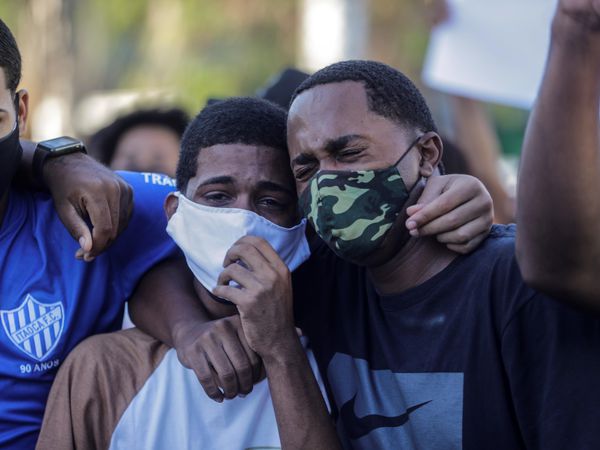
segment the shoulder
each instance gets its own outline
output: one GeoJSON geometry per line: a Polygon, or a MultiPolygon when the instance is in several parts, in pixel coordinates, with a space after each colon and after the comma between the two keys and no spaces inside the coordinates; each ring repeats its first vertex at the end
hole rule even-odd
{"type": "Polygon", "coordinates": [[[515,245],[516,229],[515,225],[494,225],[489,235],[479,248],[469,255],[463,257],[453,272],[453,279],[461,284],[466,291],[478,294],[473,296],[473,300],[477,307],[486,309],[491,306],[494,316],[499,320],[498,327],[502,330],[520,308],[537,295],[536,291],[527,285],[524,281],[515,256],[515,245]],[[482,295],[489,299],[489,306],[482,302],[482,295]]]}
{"type": "Polygon", "coordinates": [[[479,247],[472,254],[462,257],[463,261],[463,265],[468,266],[470,273],[475,273],[500,276],[511,272],[520,278],[520,273],[515,256],[515,249],[516,227],[513,225],[494,225],[488,236],[479,247]]]}
{"type": "Polygon", "coordinates": [[[102,371],[128,372],[130,368],[140,372],[145,367],[149,369],[156,367],[169,348],[160,342],[146,334],[136,328],[116,332],[96,335],[89,337],[76,346],[70,353],[61,367],[63,371],[72,371],[79,374],[87,373],[96,374],[102,371]]]}
{"type": "Polygon", "coordinates": [[[176,185],[175,180],[166,175],[157,173],[139,172],[117,171],[116,173],[120,176],[135,189],[149,189],[151,190],[156,189],[168,192],[175,190],[176,185]]]}
{"type": "Polygon", "coordinates": [[[479,249],[472,253],[480,258],[489,258],[498,259],[511,258],[514,254],[515,250],[516,228],[515,224],[509,225],[493,225],[493,226],[487,238],[483,242],[479,249]]]}
{"type": "Polygon", "coordinates": [[[10,192],[7,210],[3,219],[0,223],[0,235],[4,236],[5,234],[12,235],[25,231],[29,234],[34,234],[36,239],[42,242],[47,242],[50,236],[56,237],[56,233],[68,236],[68,232],[64,226],[57,212],[52,198],[49,193],[17,189],[12,189],[10,192]]]}
{"type": "Polygon", "coordinates": [[[133,193],[133,209],[129,223],[123,234],[127,239],[120,237],[119,241],[123,244],[124,240],[131,239],[129,246],[146,236],[164,241],[168,238],[165,230],[167,221],[163,206],[166,196],[175,190],[175,182],[168,176],[159,174],[124,172],[117,172],[127,183],[131,185],[133,193]]]}
{"type": "Polygon", "coordinates": [[[164,200],[167,195],[175,190],[175,180],[165,175],[152,173],[144,173],[124,172],[120,171],[116,173],[123,178],[132,188],[133,194],[134,214],[138,211],[142,212],[149,210],[153,211],[159,209],[162,211],[164,200]]]}

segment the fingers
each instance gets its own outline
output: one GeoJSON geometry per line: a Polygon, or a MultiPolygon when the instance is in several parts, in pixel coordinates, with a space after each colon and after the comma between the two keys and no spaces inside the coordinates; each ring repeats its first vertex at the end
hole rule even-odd
{"type": "MultiPolygon", "coordinates": [[[[246,395],[251,392],[254,384],[254,377],[253,368],[245,348],[244,348],[239,340],[225,340],[223,343],[223,349],[228,358],[233,369],[233,375],[235,376],[237,385],[237,391],[233,393],[234,397],[239,394],[242,395],[246,395]]],[[[223,384],[224,391],[227,392],[224,385],[223,384]]],[[[222,375],[219,373],[219,380],[222,375]]],[[[227,398],[233,398],[233,397],[226,397],[227,398]]]]}
{"type": "Polygon", "coordinates": [[[101,188],[96,191],[89,191],[91,195],[84,194],[81,200],[92,225],[92,247],[84,257],[85,260],[90,260],[101,253],[109,247],[119,234],[127,225],[133,209],[133,192],[130,186],[111,172],[109,172],[110,180],[105,180],[100,183],[101,188]]]}
{"type": "Polygon", "coordinates": [[[453,191],[461,187],[460,183],[456,183],[456,178],[453,176],[440,176],[436,177],[431,177],[427,179],[423,190],[416,204],[426,205],[436,200],[446,191],[453,191]],[[455,189],[451,189],[452,186],[455,189]]]}
{"type": "Polygon", "coordinates": [[[231,280],[238,284],[243,288],[250,289],[258,287],[260,283],[251,271],[239,264],[233,263],[224,269],[219,276],[217,282],[218,286],[227,286],[231,280]]]}
{"type": "Polygon", "coordinates": [[[432,235],[453,230],[473,220],[479,216],[486,217],[491,223],[493,215],[492,199],[479,180],[464,175],[460,178],[451,178],[442,184],[438,180],[433,184],[428,183],[429,190],[422,195],[418,205],[416,205],[408,211],[411,216],[406,220],[406,225],[412,236],[432,235]],[[422,202],[423,198],[428,203],[422,202]],[[435,197],[432,201],[431,195],[435,197]]]}
{"type": "MultiPolygon", "coordinates": [[[[481,211],[479,205],[475,205],[471,203],[467,203],[450,210],[450,211],[420,227],[417,232],[417,236],[437,236],[441,234],[452,232],[473,221],[481,216],[481,211]]],[[[482,230],[478,230],[476,234],[482,233],[482,230]]],[[[454,242],[461,244],[465,242],[454,242]]],[[[415,235],[412,231],[411,235],[415,235]]],[[[465,236],[466,240],[469,236],[465,236]]]]}
{"type": "Polygon", "coordinates": [[[422,234],[422,228],[427,224],[442,217],[464,202],[463,199],[457,200],[456,196],[448,192],[446,193],[438,194],[438,197],[426,203],[421,202],[422,198],[418,200],[420,203],[406,210],[408,214],[413,214],[406,220],[406,226],[412,236],[417,236],[422,234]]]}
{"type": "Polygon", "coordinates": [[[79,244],[80,246],[75,255],[78,259],[83,259],[84,255],[90,251],[92,247],[92,236],[89,227],[78,211],[74,208],[72,204],[67,202],[59,203],[55,205],[59,216],[70,234],[79,244]]]}
{"type": "Polygon", "coordinates": [[[245,296],[241,289],[236,287],[225,285],[218,285],[213,289],[212,294],[218,297],[229,301],[235,304],[236,306],[244,304],[246,300],[245,296]]]}
{"type": "Polygon", "coordinates": [[[196,375],[203,389],[209,398],[220,403],[224,400],[224,396],[218,385],[218,378],[216,372],[213,370],[208,361],[206,355],[202,354],[197,358],[194,365],[187,365],[180,360],[184,366],[192,369],[196,375]]]}
{"type": "Polygon", "coordinates": [[[201,332],[186,344],[176,346],[177,355],[181,364],[193,370],[207,395],[216,402],[221,402],[225,399],[231,399],[238,395],[245,395],[252,391],[254,383],[261,379],[262,367],[262,360],[251,348],[246,340],[241,325],[240,317],[236,315],[215,321],[198,328],[201,332]]]}
{"type": "Polygon", "coordinates": [[[236,371],[230,360],[229,356],[226,352],[224,347],[219,348],[218,346],[212,347],[205,348],[206,357],[213,369],[214,370],[218,385],[222,389],[223,397],[226,399],[232,399],[240,392],[238,378],[236,371]]]}
{"type": "Polygon", "coordinates": [[[116,226],[113,225],[113,214],[107,199],[103,197],[91,199],[85,201],[85,207],[93,228],[92,229],[93,246],[89,254],[90,257],[95,257],[105,250],[116,236],[116,226]]]}
{"type": "MultiPolygon", "coordinates": [[[[278,270],[288,269],[287,267],[276,252],[266,240],[255,236],[244,236],[235,243],[230,250],[236,251],[238,256],[247,256],[254,255],[250,248],[254,248],[267,263],[278,270]]],[[[226,266],[235,260],[228,252],[223,265],[226,266]]],[[[241,259],[240,257],[236,259],[241,259]]]]}
{"type": "Polygon", "coordinates": [[[489,232],[487,221],[483,218],[478,217],[473,220],[451,231],[438,234],[436,238],[439,242],[445,244],[464,245],[477,238],[482,234],[489,232]]]}
{"type": "Polygon", "coordinates": [[[241,260],[248,270],[254,272],[262,272],[269,266],[269,262],[255,246],[247,243],[238,241],[227,251],[224,261],[223,266],[226,267],[241,260]]]}
{"type": "Polygon", "coordinates": [[[478,247],[484,239],[488,236],[489,232],[486,231],[465,244],[447,244],[448,249],[457,253],[463,254],[467,254],[471,253],[474,249],[478,247]]]}
{"type": "MultiPolygon", "coordinates": [[[[261,358],[259,356],[249,345],[241,327],[241,325],[238,329],[238,334],[239,340],[247,356],[251,366],[252,372],[252,379],[254,383],[259,382],[262,378],[263,366],[261,358]]],[[[239,316],[236,316],[238,320],[239,320],[239,316]]]]}
{"type": "Polygon", "coordinates": [[[120,200],[119,205],[118,228],[117,235],[121,233],[126,227],[133,211],[133,191],[130,185],[123,180],[121,180],[120,184],[120,200]]]}

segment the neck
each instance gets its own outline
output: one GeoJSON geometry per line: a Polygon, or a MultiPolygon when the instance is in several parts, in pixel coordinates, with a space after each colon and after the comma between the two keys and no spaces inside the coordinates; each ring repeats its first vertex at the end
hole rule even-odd
{"type": "Polygon", "coordinates": [[[0,199],[0,226],[2,225],[4,217],[6,212],[8,201],[8,191],[4,193],[0,199]]]}
{"type": "Polygon", "coordinates": [[[397,294],[423,283],[442,271],[453,261],[457,254],[452,252],[432,238],[410,238],[406,244],[388,261],[378,266],[367,267],[367,271],[378,293],[384,295],[397,294]]]}

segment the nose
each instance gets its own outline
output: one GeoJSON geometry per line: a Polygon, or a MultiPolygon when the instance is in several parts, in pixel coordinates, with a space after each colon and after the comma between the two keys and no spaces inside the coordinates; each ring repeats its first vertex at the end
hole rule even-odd
{"type": "Polygon", "coordinates": [[[245,193],[241,193],[243,194],[238,195],[232,207],[245,210],[251,211],[257,213],[256,206],[254,203],[251,195],[245,193]]]}

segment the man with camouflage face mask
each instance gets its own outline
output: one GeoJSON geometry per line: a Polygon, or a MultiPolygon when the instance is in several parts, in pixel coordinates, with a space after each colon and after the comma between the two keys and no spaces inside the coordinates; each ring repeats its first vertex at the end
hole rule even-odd
{"type": "Polygon", "coordinates": [[[379,246],[406,204],[410,194],[396,166],[405,158],[421,138],[417,138],[394,164],[384,169],[352,171],[321,170],[311,178],[310,185],[301,193],[300,204],[304,214],[324,241],[341,257],[347,260],[359,263],[379,246]]]}
{"type": "MultiPolygon", "coordinates": [[[[297,90],[288,114],[288,144],[291,162],[303,211],[323,241],[313,247],[312,265],[296,271],[294,296],[296,319],[310,341],[328,389],[339,436],[348,448],[469,449],[496,448],[600,448],[600,436],[592,419],[600,399],[597,379],[600,374],[600,321],[568,307],[525,286],[514,256],[514,226],[496,226],[479,249],[467,256],[457,256],[442,244],[463,231],[443,233],[437,240],[416,237],[419,233],[408,218],[409,235],[404,225],[407,215],[428,213],[422,206],[413,204],[424,184],[434,183],[443,146],[426,103],[414,85],[401,73],[383,64],[366,61],[346,61],[329,66],[311,76],[297,90]]],[[[466,229],[478,224],[476,212],[466,229]]]]}

